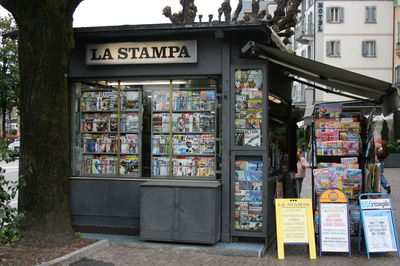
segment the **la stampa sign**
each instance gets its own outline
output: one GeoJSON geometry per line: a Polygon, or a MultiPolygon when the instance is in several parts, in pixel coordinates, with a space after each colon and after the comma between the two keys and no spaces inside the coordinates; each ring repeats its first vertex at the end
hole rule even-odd
{"type": "Polygon", "coordinates": [[[197,44],[196,40],[187,40],[185,41],[150,42],[129,42],[117,43],[95,44],[88,44],[86,48],[86,63],[89,65],[102,65],[125,64],[154,64],[177,63],[197,63],[197,44]]]}

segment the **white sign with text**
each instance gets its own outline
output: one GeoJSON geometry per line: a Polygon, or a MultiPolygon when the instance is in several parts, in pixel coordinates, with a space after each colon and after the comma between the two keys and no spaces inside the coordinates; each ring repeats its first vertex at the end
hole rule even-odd
{"type": "Polygon", "coordinates": [[[349,235],[348,212],[348,208],[346,203],[342,204],[334,203],[336,204],[322,203],[320,205],[320,222],[321,250],[324,252],[349,252],[349,235]]]}
{"type": "Polygon", "coordinates": [[[88,44],[86,48],[86,63],[89,65],[103,65],[126,64],[151,64],[182,63],[197,63],[197,40],[185,40],[183,41],[150,42],[131,42],[115,43],[93,44],[88,44]]]}
{"type": "Polygon", "coordinates": [[[395,237],[393,227],[390,210],[367,210],[362,212],[363,217],[364,230],[368,247],[368,252],[382,252],[397,251],[397,246],[395,241],[395,237]]]}

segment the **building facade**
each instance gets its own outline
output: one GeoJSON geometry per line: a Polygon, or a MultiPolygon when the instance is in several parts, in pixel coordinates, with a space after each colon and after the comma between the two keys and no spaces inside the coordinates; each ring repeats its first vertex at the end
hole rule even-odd
{"type": "MultiPolygon", "coordinates": [[[[299,23],[295,30],[294,41],[294,49],[298,55],[364,75],[390,82],[392,82],[392,72],[393,30],[393,1],[360,1],[356,0],[338,1],[319,1],[307,0],[302,2],[299,23]]],[[[309,106],[315,103],[348,100],[349,98],[343,97],[313,89],[297,82],[294,86],[292,96],[295,103],[301,106],[309,106]]]]}
{"type": "Polygon", "coordinates": [[[400,1],[396,0],[394,1],[393,20],[393,31],[394,29],[393,44],[394,47],[393,52],[393,72],[392,81],[395,85],[396,84],[400,83],[400,1]]]}

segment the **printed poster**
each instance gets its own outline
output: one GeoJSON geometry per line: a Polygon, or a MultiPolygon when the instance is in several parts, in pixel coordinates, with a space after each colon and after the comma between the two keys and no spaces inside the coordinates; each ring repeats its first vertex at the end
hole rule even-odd
{"type": "Polygon", "coordinates": [[[366,210],[362,212],[363,218],[364,230],[368,247],[369,252],[384,252],[397,251],[390,210],[366,210]]]}
{"type": "Polygon", "coordinates": [[[308,237],[307,216],[306,212],[306,208],[282,208],[283,228],[284,228],[283,233],[283,237],[284,243],[309,243],[308,237]]]}
{"type": "Polygon", "coordinates": [[[349,232],[348,217],[347,204],[340,204],[336,203],[332,204],[326,204],[320,203],[320,232],[321,238],[320,243],[322,252],[349,252],[349,232]]]}

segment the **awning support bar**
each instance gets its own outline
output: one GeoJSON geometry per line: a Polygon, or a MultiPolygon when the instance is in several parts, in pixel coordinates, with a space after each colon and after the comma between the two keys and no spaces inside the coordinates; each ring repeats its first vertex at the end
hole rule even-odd
{"type": "Polygon", "coordinates": [[[310,86],[328,93],[331,93],[346,97],[367,102],[370,102],[376,104],[380,104],[376,101],[358,97],[357,96],[349,95],[339,92],[327,89],[311,83],[298,79],[293,77],[289,77],[291,80],[310,86]]]}

